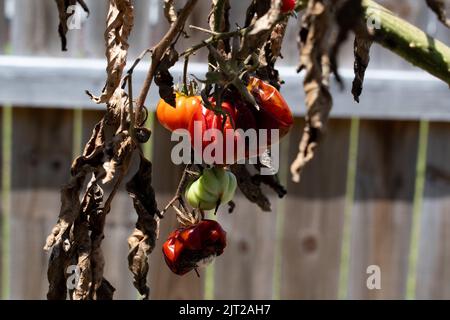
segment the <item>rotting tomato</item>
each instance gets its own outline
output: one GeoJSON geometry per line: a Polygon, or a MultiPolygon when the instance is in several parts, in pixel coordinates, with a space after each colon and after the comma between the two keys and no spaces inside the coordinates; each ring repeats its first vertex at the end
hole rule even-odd
{"type": "Polygon", "coordinates": [[[226,233],[222,228],[218,222],[205,219],[195,225],[178,229],[171,233],[166,241],[163,245],[163,254],[166,262],[171,271],[178,275],[183,275],[196,268],[210,263],[216,256],[220,256],[223,252],[226,245],[226,233]]]}
{"type": "Polygon", "coordinates": [[[189,96],[179,92],[176,92],[176,108],[173,107],[167,103],[162,99],[158,103],[156,111],[157,117],[160,123],[167,129],[171,131],[178,129],[188,129],[191,119],[195,111],[201,108],[202,101],[200,96],[189,96]]]}
{"type": "MultiPolygon", "coordinates": [[[[294,119],[291,111],[287,103],[279,91],[271,85],[257,78],[251,76],[248,88],[249,90],[254,97],[260,109],[256,114],[257,125],[259,129],[266,129],[270,130],[277,129],[279,130],[279,138],[281,138],[287,134],[294,123],[294,119]]],[[[276,141],[269,141],[270,144],[276,141]]]]}
{"type": "Polygon", "coordinates": [[[281,11],[282,13],[286,13],[290,12],[294,10],[296,5],[296,0],[283,0],[282,3],[281,11]]]}
{"type": "Polygon", "coordinates": [[[235,175],[231,172],[221,167],[215,167],[203,170],[202,175],[196,180],[191,183],[186,189],[185,196],[188,202],[192,207],[204,210],[211,210],[217,208],[218,205],[229,202],[233,199],[237,185],[237,181],[235,175]]]}

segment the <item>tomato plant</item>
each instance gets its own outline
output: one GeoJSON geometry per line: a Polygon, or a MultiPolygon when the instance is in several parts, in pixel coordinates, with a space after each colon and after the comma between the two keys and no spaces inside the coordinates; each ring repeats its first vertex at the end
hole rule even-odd
{"type": "Polygon", "coordinates": [[[156,111],[157,117],[160,123],[167,129],[171,131],[178,129],[188,129],[192,116],[195,112],[197,110],[201,108],[201,97],[197,96],[189,96],[179,92],[176,92],[176,104],[175,108],[167,103],[161,98],[158,104],[156,111]]]}
{"type": "Polygon", "coordinates": [[[204,210],[210,210],[214,209],[219,205],[231,201],[234,195],[237,185],[236,177],[229,171],[221,167],[216,167],[209,169],[205,169],[200,177],[194,181],[187,187],[185,195],[188,202],[192,207],[204,210]]]}
{"type": "Polygon", "coordinates": [[[171,271],[178,275],[182,275],[198,267],[205,265],[212,261],[216,256],[220,256],[226,246],[226,233],[222,228],[218,222],[205,219],[192,226],[178,229],[171,233],[166,241],[163,245],[163,253],[165,260],[171,271]]]}

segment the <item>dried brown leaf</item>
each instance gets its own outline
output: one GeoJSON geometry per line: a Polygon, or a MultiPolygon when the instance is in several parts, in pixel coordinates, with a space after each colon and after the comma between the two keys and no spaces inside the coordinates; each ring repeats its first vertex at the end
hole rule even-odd
{"type": "Polygon", "coordinates": [[[354,42],[354,54],[355,58],[354,65],[354,71],[355,77],[353,81],[352,88],[352,92],[355,101],[359,103],[361,94],[362,92],[364,79],[366,70],[369,64],[370,58],[370,49],[372,44],[372,40],[369,37],[356,34],[354,42]]]}
{"type": "Polygon", "coordinates": [[[235,174],[239,188],[249,201],[257,205],[264,211],[271,211],[271,204],[268,198],[264,194],[259,184],[253,181],[253,177],[246,167],[245,165],[234,164],[229,169],[235,174]]]}
{"type": "Polygon", "coordinates": [[[107,65],[107,81],[102,93],[98,98],[91,95],[92,100],[99,104],[108,102],[120,84],[126,63],[129,45],[128,40],[134,21],[134,12],[132,2],[131,0],[109,0],[109,8],[107,18],[107,27],[105,33],[107,65]]]}
{"type": "Polygon", "coordinates": [[[426,0],[426,2],[429,8],[436,14],[438,18],[446,27],[450,28],[450,18],[447,17],[446,9],[446,5],[444,0],[426,0]]]}
{"type": "Polygon", "coordinates": [[[306,11],[302,21],[302,28],[300,32],[300,63],[299,70],[305,69],[306,71],[304,82],[305,100],[307,110],[306,119],[306,127],[299,146],[299,153],[291,166],[292,181],[299,182],[300,178],[300,172],[304,167],[314,156],[314,150],[325,127],[332,105],[332,99],[329,89],[330,66],[329,53],[330,28],[332,20],[331,9],[332,4],[326,0],[310,0],[306,11]]]}
{"type": "Polygon", "coordinates": [[[169,71],[170,68],[177,62],[179,57],[177,52],[172,45],[165,53],[156,70],[154,81],[159,88],[159,95],[165,102],[174,107],[176,106],[174,89],[174,85],[173,78],[169,71]]]}
{"type": "Polygon", "coordinates": [[[148,255],[153,251],[158,234],[159,222],[157,205],[154,191],[152,187],[152,163],[146,159],[141,155],[139,169],[131,181],[127,183],[126,188],[130,196],[133,200],[133,204],[138,216],[138,218],[135,229],[128,239],[129,249],[129,253],[128,258],[129,268],[133,275],[133,284],[145,300],[149,298],[150,290],[147,284],[147,276],[149,268],[148,255]]]}
{"type": "Polygon", "coordinates": [[[59,21],[58,32],[61,39],[61,43],[62,51],[67,51],[67,40],[66,36],[68,31],[68,20],[75,12],[68,10],[70,6],[75,6],[78,2],[85,12],[89,14],[89,8],[83,0],[55,0],[57,6],[59,17],[59,21]]]}

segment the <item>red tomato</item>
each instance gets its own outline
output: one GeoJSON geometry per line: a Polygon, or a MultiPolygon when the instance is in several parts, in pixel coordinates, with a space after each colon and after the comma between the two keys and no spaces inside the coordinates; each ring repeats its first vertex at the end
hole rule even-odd
{"type": "Polygon", "coordinates": [[[221,255],[226,245],[226,233],[222,228],[218,222],[211,220],[203,220],[196,225],[185,228],[180,228],[171,233],[166,241],[163,245],[163,252],[165,260],[171,271],[178,275],[182,275],[198,267],[203,263],[221,255]]]}
{"type": "Polygon", "coordinates": [[[257,126],[261,129],[279,129],[279,138],[281,138],[288,133],[294,122],[293,116],[291,111],[285,100],[277,89],[271,85],[259,79],[252,77],[248,86],[249,90],[255,98],[260,110],[255,113],[256,114],[257,126]]]}
{"type": "Polygon", "coordinates": [[[159,122],[167,129],[171,131],[178,129],[188,129],[190,121],[194,112],[201,107],[202,101],[200,96],[187,96],[183,94],[176,92],[176,109],[167,103],[162,99],[159,101],[156,112],[159,122]]]}
{"type": "Polygon", "coordinates": [[[296,5],[296,0],[283,0],[281,10],[283,13],[287,13],[290,12],[294,10],[296,5]]]}
{"type": "MultiPolygon", "coordinates": [[[[246,147],[243,155],[239,158],[238,147],[245,142],[245,137],[241,134],[244,132],[238,132],[234,129],[241,129],[244,131],[248,129],[256,129],[256,124],[254,116],[249,108],[244,105],[233,106],[228,102],[222,102],[222,110],[227,112],[226,120],[224,124],[225,116],[217,113],[203,106],[193,114],[189,128],[192,145],[197,154],[203,155],[204,149],[208,147],[215,150],[211,154],[216,161],[211,163],[207,159],[203,159],[210,164],[220,163],[221,164],[227,163],[228,164],[233,163],[240,159],[245,158],[249,156],[249,151],[246,147]],[[222,157],[215,153],[216,149],[222,151],[222,157]],[[233,151],[231,154],[227,152],[227,148],[233,151]],[[234,135],[228,139],[227,135],[234,135]],[[232,140],[232,145],[229,144],[232,140]]],[[[215,106],[215,102],[211,99],[212,105],[215,106]]]]}

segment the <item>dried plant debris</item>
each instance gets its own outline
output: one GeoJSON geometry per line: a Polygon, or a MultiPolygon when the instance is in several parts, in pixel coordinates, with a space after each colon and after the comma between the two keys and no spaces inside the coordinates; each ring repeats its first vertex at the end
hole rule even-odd
{"type": "Polygon", "coordinates": [[[366,70],[368,66],[370,59],[370,49],[372,44],[372,40],[368,37],[357,34],[356,33],[354,43],[354,54],[355,58],[354,65],[354,69],[355,77],[352,86],[352,93],[355,101],[359,103],[360,99],[359,99],[362,92],[364,79],[366,70]]]}
{"type": "Polygon", "coordinates": [[[450,18],[447,17],[446,8],[446,4],[444,0],[426,0],[426,2],[429,8],[436,14],[438,18],[446,27],[450,28],[450,18]]]}
{"type": "Polygon", "coordinates": [[[120,85],[124,69],[126,64],[129,45],[128,43],[128,39],[134,23],[134,14],[132,2],[131,0],[109,0],[109,8],[107,18],[107,26],[105,34],[107,65],[107,80],[102,93],[98,98],[90,94],[92,100],[98,104],[107,103],[113,95],[116,90],[120,85]]]}
{"type": "Polygon", "coordinates": [[[84,0],[54,0],[56,1],[59,17],[59,21],[58,32],[61,39],[61,45],[62,51],[67,51],[67,36],[69,19],[75,14],[75,10],[70,10],[70,7],[77,6],[77,2],[88,15],[89,13],[89,9],[84,0]]]}
{"type": "Polygon", "coordinates": [[[248,170],[245,165],[234,164],[229,169],[235,174],[239,188],[249,201],[256,204],[264,211],[271,211],[271,204],[269,200],[262,190],[260,184],[253,181],[253,176],[248,170]]]}
{"type": "Polygon", "coordinates": [[[338,28],[333,28],[337,30],[334,34],[329,56],[330,56],[330,62],[331,70],[339,84],[343,87],[343,83],[338,71],[338,65],[337,61],[341,46],[347,39],[350,31],[355,31],[359,29],[363,30],[363,20],[359,17],[362,17],[364,11],[362,5],[362,0],[341,0],[336,3],[333,8],[334,12],[335,22],[338,28]]]}
{"type": "Polygon", "coordinates": [[[146,159],[141,155],[140,160],[140,166],[138,171],[126,187],[127,190],[133,200],[134,207],[138,215],[138,218],[135,229],[128,239],[129,251],[128,260],[129,268],[133,275],[133,282],[135,286],[144,299],[149,299],[150,290],[147,284],[147,276],[149,268],[148,255],[153,251],[158,234],[159,224],[158,210],[154,191],[152,185],[152,163],[146,159]]]}
{"type": "Polygon", "coordinates": [[[176,104],[175,100],[176,98],[174,88],[174,81],[173,77],[168,70],[178,61],[179,55],[172,45],[166,52],[157,67],[154,79],[155,83],[159,88],[159,94],[162,99],[167,103],[175,108],[176,104]]]}
{"type": "Polygon", "coordinates": [[[303,168],[314,156],[314,150],[325,127],[332,105],[332,99],[329,89],[330,66],[329,53],[330,27],[332,22],[331,5],[329,1],[323,0],[310,0],[306,11],[303,17],[299,40],[300,54],[300,63],[299,70],[306,70],[304,81],[304,89],[306,96],[305,100],[307,109],[306,122],[306,126],[299,147],[299,152],[297,157],[291,166],[291,171],[293,182],[300,182],[300,173],[303,168]]]}

